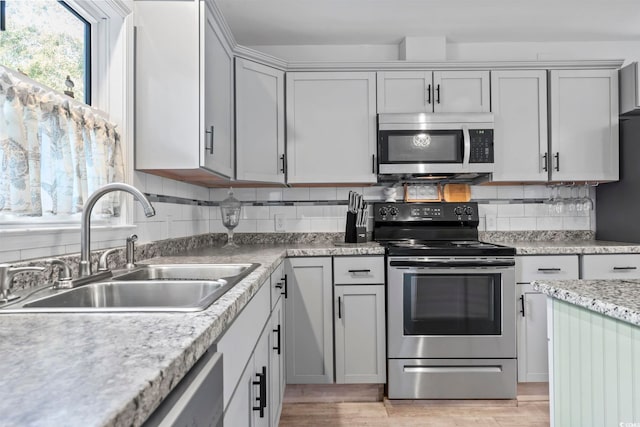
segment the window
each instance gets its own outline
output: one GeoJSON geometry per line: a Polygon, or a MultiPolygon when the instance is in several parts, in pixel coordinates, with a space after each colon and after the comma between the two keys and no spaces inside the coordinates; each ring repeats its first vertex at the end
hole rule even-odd
{"type": "Polygon", "coordinates": [[[0,32],[0,64],[19,71],[34,80],[61,92],[71,91],[76,99],[91,105],[91,24],[64,2],[52,0],[29,1],[7,0],[2,2],[2,20],[4,24],[4,30],[0,32]]]}

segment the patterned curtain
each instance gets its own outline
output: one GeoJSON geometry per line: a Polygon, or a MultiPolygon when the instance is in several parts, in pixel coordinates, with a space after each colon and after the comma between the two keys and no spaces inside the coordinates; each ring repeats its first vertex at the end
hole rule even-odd
{"type": "MultiPolygon", "coordinates": [[[[84,202],[93,191],[107,183],[123,181],[124,175],[120,137],[115,125],[105,120],[104,115],[94,109],[57,92],[46,88],[7,68],[0,66],[0,217],[7,214],[19,216],[67,215],[81,212],[84,202]]],[[[118,216],[120,211],[120,197],[113,192],[111,197],[104,197],[102,202],[93,210],[107,216],[118,216]]]]}

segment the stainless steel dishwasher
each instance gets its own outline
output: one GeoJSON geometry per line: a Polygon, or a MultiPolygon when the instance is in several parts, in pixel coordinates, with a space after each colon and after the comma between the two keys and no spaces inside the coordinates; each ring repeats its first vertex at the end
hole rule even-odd
{"type": "Polygon", "coordinates": [[[223,367],[222,354],[215,351],[214,346],[206,352],[180,382],[177,386],[146,421],[144,427],[159,426],[163,427],[174,426],[223,427],[223,367]]]}

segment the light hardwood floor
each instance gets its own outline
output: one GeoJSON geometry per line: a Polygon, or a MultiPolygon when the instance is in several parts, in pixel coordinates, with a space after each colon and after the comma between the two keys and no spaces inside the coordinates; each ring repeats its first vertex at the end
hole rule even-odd
{"type": "Polygon", "coordinates": [[[546,383],[536,383],[518,387],[518,400],[466,401],[403,401],[391,400],[375,401],[377,390],[369,389],[358,398],[359,402],[351,402],[339,401],[350,399],[358,394],[355,389],[346,389],[346,399],[343,393],[329,393],[330,387],[287,388],[286,395],[279,427],[308,426],[325,426],[422,427],[472,426],[493,427],[540,427],[549,425],[549,407],[546,383]],[[366,401],[365,395],[369,395],[371,401],[366,401]],[[308,403],[311,399],[316,399],[316,403],[308,403]],[[339,400],[332,403],[328,400],[339,400]]]}

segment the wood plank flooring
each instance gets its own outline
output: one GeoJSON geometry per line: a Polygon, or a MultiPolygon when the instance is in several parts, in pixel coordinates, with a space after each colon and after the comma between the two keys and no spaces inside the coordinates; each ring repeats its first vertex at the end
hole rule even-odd
{"type": "MultiPolygon", "coordinates": [[[[352,402],[339,401],[345,399],[340,392],[330,395],[328,387],[314,388],[315,386],[302,389],[298,386],[290,390],[288,385],[279,427],[308,426],[322,426],[423,427],[455,427],[459,426],[498,427],[538,427],[549,426],[549,410],[547,383],[530,383],[518,388],[518,400],[484,400],[410,401],[385,400],[381,401],[368,401],[363,395],[375,396],[375,389],[366,390],[359,399],[364,401],[352,402]],[[313,395],[317,399],[316,403],[309,403],[313,395]],[[306,400],[299,397],[306,396],[306,400]]],[[[346,394],[352,397],[358,394],[354,389],[347,389],[346,394]]]]}

